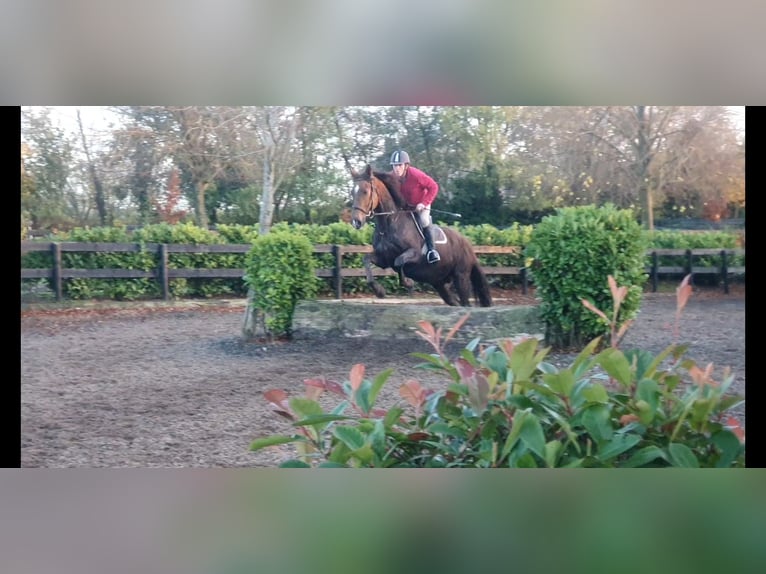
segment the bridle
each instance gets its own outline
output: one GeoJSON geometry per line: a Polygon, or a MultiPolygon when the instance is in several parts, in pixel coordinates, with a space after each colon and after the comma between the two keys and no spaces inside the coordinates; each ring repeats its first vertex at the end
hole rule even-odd
{"type": "Polygon", "coordinates": [[[373,182],[372,177],[369,181],[364,179],[358,181],[368,181],[370,185],[371,195],[370,208],[368,211],[357,206],[356,205],[352,206],[352,211],[357,210],[361,211],[364,215],[366,220],[376,216],[381,215],[388,215],[395,212],[388,212],[374,213],[374,209],[380,204],[380,198],[373,182]]]}

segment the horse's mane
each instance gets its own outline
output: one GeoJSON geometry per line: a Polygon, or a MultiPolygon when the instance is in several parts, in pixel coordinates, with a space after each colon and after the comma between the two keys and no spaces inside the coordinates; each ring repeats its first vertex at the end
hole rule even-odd
{"type": "Polygon", "coordinates": [[[406,207],[406,203],[401,194],[401,179],[393,172],[373,171],[373,175],[382,181],[391,195],[396,205],[399,209],[406,207]]]}

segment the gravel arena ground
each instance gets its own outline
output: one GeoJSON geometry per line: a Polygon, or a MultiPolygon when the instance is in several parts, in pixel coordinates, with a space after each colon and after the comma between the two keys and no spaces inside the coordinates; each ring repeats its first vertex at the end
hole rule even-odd
{"type": "MultiPolygon", "coordinates": [[[[431,389],[443,386],[445,379],[415,368],[420,361],[409,353],[432,351],[422,338],[384,342],[345,338],[316,341],[262,343],[245,341],[241,335],[246,302],[242,300],[166,304],[118,303],[87,305],[21,304],[21,467],[273,467],[293,453],[288,446],[252,453],[248,446],[255,437],[291,431],[288,423],[274,414],[262,396],[267,389],[280,388],[291,394],[302,394],[304,379],[322,376],[342,382],[355,362],[364,364],[370,377],[390,367],[395,371],[379,397],[384,406],[399,401],[398,386],[412,377],[431,389]]],[[[734,286],[728,295],[720,289],[696,289],[681,317],[679,341],[691,344],[688,355],[703,366],[714,362],[716,374],[729,365],[736,376],[733,392],[745,393],[745,286],[734,286]]],[[[621,346],[658,352],[672,342],[676,295],[672,292],[645,294],[638,317],[621,346]]],[[[535,304],[534,297],[506,291],[500,304],[535,304]]],[[[572,355],[558,354],[548,357],[556,364],[567,364],[572,355]]],[[[744,425],[744,405],[740,405],[734,413],[744,425]]],[[[447,346],[448,353],[454,357],[460,346],[447,346]]]]}

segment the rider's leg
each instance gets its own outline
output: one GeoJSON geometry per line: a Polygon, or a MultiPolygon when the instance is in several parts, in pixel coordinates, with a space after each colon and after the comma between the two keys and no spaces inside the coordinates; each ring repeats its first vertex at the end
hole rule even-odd
{"type": "Polygon", "coordinates": [[[429,263],[435,263],[440,260],[440,256],[434,247],[431,225],[430,208],[427,208],[418,213],[418,218],[424,237],[427,248],[426,258],[429,263]]]}

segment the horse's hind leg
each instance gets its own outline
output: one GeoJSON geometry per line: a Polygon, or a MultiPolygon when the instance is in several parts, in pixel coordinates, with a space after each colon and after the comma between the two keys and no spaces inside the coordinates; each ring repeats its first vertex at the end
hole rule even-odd
{"type": "Polygon", "coordinates": [[[366,254],[363,259],[367,283],[378,298],[385,298],[386,294],[385,290],[375,279],[372,272],[373,256],[372,254],[366,254]]]}
{"type": "Polygon", "coordinates": [[[471,292],[471,286],[470,277],[468,273],[455,272],[453,281],[455,290],[456,290],[461,306],[471,306],[470,298],[471,292]]]}
{"type": "Polygon", "coordinates": [[[454,296],[445,283],[441,283],[433,286],[446,304],[452,306],[458,306],[458,303],[454,296]]]}

